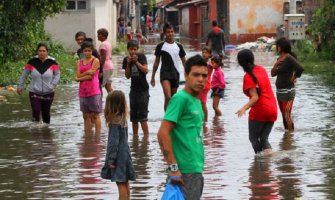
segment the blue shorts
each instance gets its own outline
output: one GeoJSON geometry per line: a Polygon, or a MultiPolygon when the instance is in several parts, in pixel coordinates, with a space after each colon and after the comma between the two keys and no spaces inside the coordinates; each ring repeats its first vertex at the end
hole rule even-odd
{"type": "Polygon", "coordinates": [[[215,96],[219,96],[221,98],[225,97],[224,96],[224,89],[218,88],[212,88],[211,98],[213,98],[215,96]]]}

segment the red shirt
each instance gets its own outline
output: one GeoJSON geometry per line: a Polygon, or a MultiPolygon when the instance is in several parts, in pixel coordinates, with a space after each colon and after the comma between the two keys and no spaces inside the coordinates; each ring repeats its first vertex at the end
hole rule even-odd
{"type": "MultiPolygon", "coordinates": [[[[256,65],[253,70],[253,74],[256,76],[258,83],[258,87],[260,90],[260,95],[258,101],[252,106],[250,111],[249,114],[249,120],[262,121],[273,122],[277,120],[277,104],[271,85],[268,75],[266,71],[263,67],[259,66],[256,65]]],[[[244,78],[243,88],[243,92],[250,98],[250,94],[249,94],[248,90],[252,88],[256,88],[256,84],[252,78],[248,73],[245,73],[244,78]]]]}
{"type": "Polygon", "coordinates": [[[211,64],[211,62],[206,63],[208,64],[208,68],[209,70],[206,83],[205,82],[204,90],[208,90],[206,91],[210,90],[211,86],[211,82],[212,76],[213,68],[211,64]]]}

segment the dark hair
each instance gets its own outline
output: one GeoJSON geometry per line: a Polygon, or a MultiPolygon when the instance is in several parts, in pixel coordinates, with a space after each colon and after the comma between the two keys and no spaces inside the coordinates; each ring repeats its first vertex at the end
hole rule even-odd
{"type": "Polygon", "coordinates": [[[204,50],[208,52],[210,55],[211,53],[211,48],[207,46],[204,46],[202,49],[203,52],[204,50]]]}
{"type": "Polygon", "coordinates": [[[108,33],[107,29],[103,28],[99,28],[101,29],[98,29],[97,33],[100,34],[106,38],[108,37],[108,33]]]}
{"type": "Polygon", "coordinates": [[[171,24],[167,23],[163,26],[163,33],[165,33],[167,29],[173,29],[173,26],[171,24]]]}
{"type": "Polygon", "coordinates": [[[80,36],[84,36],[82,37],[86,38],[86,33],[82,31],[80,31],[75,34],[75,38],[79,37],[80,36]]]}
{"type": "Polygon", "coordinates": [[[291,43],[287,38],[283,37],[279,39],[276,42],[277,49],[279,46],[281,50],[281,51],[285,53],[288,53],[295,58],[297,58],[296,54],[293,52],[292,51],[291,43]]]}
{"type": "Polygon", "coordinates": [[[213,20],[212,22],[212,26],[217,26],[218,24],[216,20],[213,20]]]}
{"type": "Polygon", "coordinates": [[[38,44],[37,47],[36,51],[38,52],[38,49],[41,47],[45,47],[47,52],[49,51],[48,46],[47,47],[46,43],[42,43],[42,42],[38,44]]]}
{"type": "Polygon", "coordinates": [[[93,39],[91,38],[85,38],[85,39],[81,47],[82,50],[86,48],[92,48],[90,49],[94,50],[93,39]]]}
{"type": "Polygon", "coordinates": [[[132,48],[130,47],[134,47],[138,49],[139,47],[138,41],[136,40],[131,40],[129,41],[128,41],[127,45],[127,49],[132,48]]]}
{"type": "Polygon", "coordinates": [[[254,64],[254,56],[251,50],[247,49],[243,49],[245,50],[241,50],[238,54],[237,57],[239,65],[241,65],[244,71],[250,75],[256,84],[258,84],[257,78],[256,77],[253,73],[253,69],[255,65],[254,64]]]}
{"type": "Polygon", "coordinates": [[[191,70],[192,67],[195,66],[203,66],[208,67],[207,63],[206,62],[202,57],[203,56],[201,56],[197,54],[198,55],[193,56],[186,60],[185,65],[185,69],[184,69],[186,74],[189,74],[191,70]]]}
{"type": "Polygon", "coordinates": [[[222,58],[220,57],[221,56],[215,55],[211,58],[211,61],[215,63],[221,67],[223,66],[222,58]]]}

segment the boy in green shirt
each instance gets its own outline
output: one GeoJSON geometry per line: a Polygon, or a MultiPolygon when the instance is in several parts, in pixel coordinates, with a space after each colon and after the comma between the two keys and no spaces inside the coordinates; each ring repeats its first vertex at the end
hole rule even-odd
{"type": "Polygon", "coordinates": [[[169,103],[158,133],[158,140],[165,159],[169,166],[169,177],[172,183],[180,184],[185,198],[186,199],[196,200],[201,198],[204,182],[204,180],[202,175],[204,163],[204,155],[202,123],[204,119],[204,115],[200,101],[197,97],[203,89],[207,79],[208,71],[207,62],[199,55],[191,57],[185,62],[185,88],[173,96],[169,103]]]}

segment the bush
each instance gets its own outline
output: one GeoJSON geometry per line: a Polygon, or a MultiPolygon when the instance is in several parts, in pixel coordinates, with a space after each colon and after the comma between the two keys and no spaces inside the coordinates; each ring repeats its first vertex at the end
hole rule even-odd
{"type": "MultiPolygon", "coordinates": [[[[49,50],[48,55],[55,58],[60,67],[61,72],[61,76],[60,83],[64,84],[65,83],[69,83],[73,81],[74,79],[75,73],[76,61],[75,57],[71,54],[65,51],[63,47],[58,44],[50,42],[48,42],[49,50]]],[[[5,63],[3,67],[0,68],[0,86],[16,85],[25,65],[32,56],[16,61],[12,61],[5,63]]],[[[29,83],[29,80],[25,83],[29,83]]]]}

